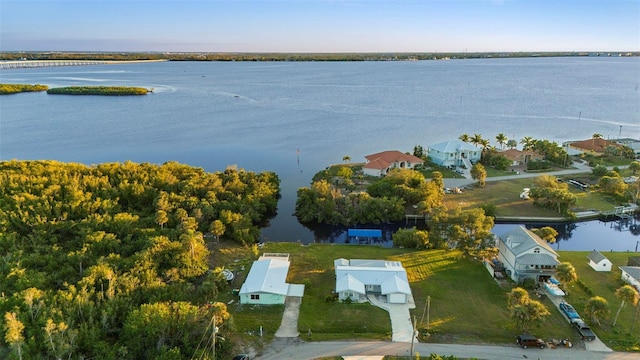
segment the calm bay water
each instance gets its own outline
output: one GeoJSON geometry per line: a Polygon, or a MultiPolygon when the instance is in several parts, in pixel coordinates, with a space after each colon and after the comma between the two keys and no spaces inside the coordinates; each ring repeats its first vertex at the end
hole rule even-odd
{"type": "MultiPolygon", "coordinates": [[[[0,71],[0,83],[43,83],[52,87],[75,85],[126,85],[153,88],[153,93],[142,97],[57,96],[40,93],[11,95],[0,97],[0,159],[51,159],[91,164],[110,161],[162,162],[174,160],[216,172],[232,164],[251,171],[276,171],[282,180],[282,195],[277,216],[263,232],[263,241],[342,242],[345,236],[337,229],[321,227],[311,230],[298,223],[293,213],[297,188],[308,185],[314,173],[348,155],[355,161],[364,161],[364,155],[388,149],[411,151],[414,145],[425,146],[458,137],[462,133],[479,133],[492,141],[500,131],[517,140],[529,136],[557,141],[588,138],[596,132],[607,138],[640,136],[640,58],[527,58],[523,59],[500,59],[400,62],[175,62],[6,70],[0,71]]],[[[606,228],[608,223],[590,222],[571,231],[571,241],[562,240],[556,245],[565,250],[610,250],[612,237],[621,241],[613,250],[633,250],[639,237],[631,232],[606,228]],[[602,228],[606,246],[593,229],[582,234],[580,229],[592,226],[602,228]]]]}

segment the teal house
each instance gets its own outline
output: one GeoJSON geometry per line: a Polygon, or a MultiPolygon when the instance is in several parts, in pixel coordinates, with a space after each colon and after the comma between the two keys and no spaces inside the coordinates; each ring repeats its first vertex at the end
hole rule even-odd
{"type": "Polygon", "coordinates": [[[470,144],[459,140],[452,140],[428,146],[427,151],[428,157],[436,164],[441,166],[453,168],[458,167],[465,166],[469,168],[481,159],[481,150],[470,144]]]}
{"type": "Polygon", "coordinates": [[[300,284],[290,284],[286,283],[286,279],[290,265],[289,255],[280,253],[264,253],[258,260],[254,262],[245,281],[240,290],[239,295],[241,304],[252,304],[261,305],[284,304],[288,296],[302,297],[304,292],[304,285],[300,284]]]}

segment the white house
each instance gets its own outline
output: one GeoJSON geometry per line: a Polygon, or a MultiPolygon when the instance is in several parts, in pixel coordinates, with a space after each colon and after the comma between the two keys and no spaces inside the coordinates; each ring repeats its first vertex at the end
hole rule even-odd
{"type": "Polygon", "coordinates": [[[636,288],[640,292],[640,267],[636,266],[622,266],[618,268],[621,270],[621,276],[622,280],[636,288]]]}
{"type": "Polygon", "coordinates": [[[506,274],[511,277],[514,281],[519,283],[528,278],[532,278],[539,282],[544,282],[554,275],[555,275],[557,266],[561,263],[557,260],[559,256],[547,243],[538,236],[523,226],[519,226],[499,236],[498,246],[499,250],[498,260],[504,264],[506,274]]]}
{"type": "Polygon", "coordinates": [[[302,297],[304,292],[304,285],[300,284],[290,284],[286,283],[286,279],[290,265],[289,254],[270,253],[266,253],[254,262],[248,274],[246,279],[239,292],[241,304],[258,304],[262,305],[275,304],[284,304],[287,296],[295,296],[302,297]]]}
{"type": "Polygon", "coordinates": [[[427,154],[435,164],[447,167],[458,167],[464,165],[469,168],[481,159],[481,150],[470,144],[459,140],[453,140],[432,145],[427,148],[427,154]]]}
{"type": "Polygon", "coordinates": [[[600,251],[593,250],[587,257],[589,261],[589,266],[593,268],[596,271],[603,271],[610,272],[612,268],[612,262],[599,252],[600,251]]]}
{"type": "Polygon", "coordinates": [[[403,304],[411,301],[411,291],[405,270],[399,261],[347,259],[340,258],[335,260],[334,264],[336,275],[336,290],[339,300],[343,301],[349,298],[355,302],[367,302],[367,294],[380,295],[386,295],[388,303],[396,303],[403,304]]]}
{"type": "Polygon", "coordinates": [[[421,164],[425,161],[420,158],[412,155],[406,154],[396,150],[392,150],[388,151],[385,151],[365,156],[367,163],[363,167],[363,172],[365,175],[378,176],[384,176],[391,170],[395,168],[406,169],[413,169],[417,165],[421,164]]]}

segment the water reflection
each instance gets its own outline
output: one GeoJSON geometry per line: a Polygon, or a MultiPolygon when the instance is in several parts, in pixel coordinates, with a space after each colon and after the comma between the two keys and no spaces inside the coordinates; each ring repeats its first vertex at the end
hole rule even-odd
{"type": "MultiPolygon", "coordinates": [[[[493,232],[498,235],[506,232],[517,226],[524,225],[527,229],[538,228],[548,226],[553,228],[558,232],[557,241],[550,245],[556,250],[589,251],[593,250],[606,251],[637,251],[640,244],[640,214],[636,214],[627,220],[610,220],[604,221],[596,220],[568,223],[499,223],[494,226],[493,232]]],[[[398,223],[372,224],[357,226],[361,229],[382,229],[382,239],[367,239],[369,240],[350,238],[347,235],[348,228],[343,226],[333,226],[321,224],[301,224],[304,228],[313,234],[314,240],[305,242],[307,244],[312,242],[334,244],[359,244],[368,243],[385,247],[393,247],[392,234],[401,228],[409,228],[415,226],[419,229],[428,230],[423,222],[415,224],[402,222],[398,223]]]]}

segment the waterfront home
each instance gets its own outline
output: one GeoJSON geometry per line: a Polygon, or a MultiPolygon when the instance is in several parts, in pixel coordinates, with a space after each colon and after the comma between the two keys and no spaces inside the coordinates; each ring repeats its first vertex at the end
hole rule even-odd
{"type": "Polygon", "coordinates": [[[400,261],[345,259],[341,258],[335,260],[334,264],[336,275],[336,292],[340,301],[344,301],[348,299],[354,302],[367,302],[367,295],[380,295],[385,296],[388,303],[406,304],[412,296],[406,272],[400,261]]]}
{"type": "Polygon", "coordinates": [[[556,272],[556,267],[561,263],[557,260],[559,256],[547,243],[538,236],[523,226],[519,226],[499,236],[498,245],[499,250],[498,259],[504,266],[506,275],[519,284],[527,278],[532,278],[538,282],[545,282],[552,277],[556,272]]]}
{"type": "Polygon", "coordinates": [[[290,265],[289,254],[273,253],[266,253],[253,263],[248,275],[239,292],[241,304],[254,304],[261,305],[284,304],[287,296],[291,296],[302,297],[304,292],[304,285],[300,284],[290,284],[286,283],[286,279],[290,265]]]}
{"type": "Polygon", "coordinates": [[[496,154],[501,155],[508,159],[512,162],[512,166],[521,166],[526,164],[531,161],[538,161],[543,160],[544,156],[536,153],[532,151],[525,150],[511,149],[501,151],[496,154]]]}
{"type": "Polygon", "coordinates": [[[565,142],[563,145],[570,149],[574,149],[579,151],[583,153],[590,154],[596,156],[600,156],[604,154],[606,148],[610,146],[620,147],[623,146],[613,141],[602,139],[604,138],[593,138],[591,139],[565,142]]]}
{"type": "Polygon", "coordinates": [[[390,150],[364,156],[367,161],[363,168],[363,172],[365,175],[378,176],[384,176],[391,170],[395,168],[406,169],[412,169],[425,162],[420,158],[412,155],[406,154],[396,150],[390,150]]]}
{"type": "Polygon", "coordinates": [[[469,168],[481,159],[481,149],[477,148],[470,144],[459,140],[452,140],[430,145],[427,149],[427,154],[434,163],[438,165],[452,168],[464,166],[469,168]]]}
{"type": "Polygon", "coordinates": [[[599,251],[593,250],[587,257],[589,261],[589,266],[596,271],[603,271],[610,272],[612,268],[612,262],[608,259],[601,253],[599,251]]]}

